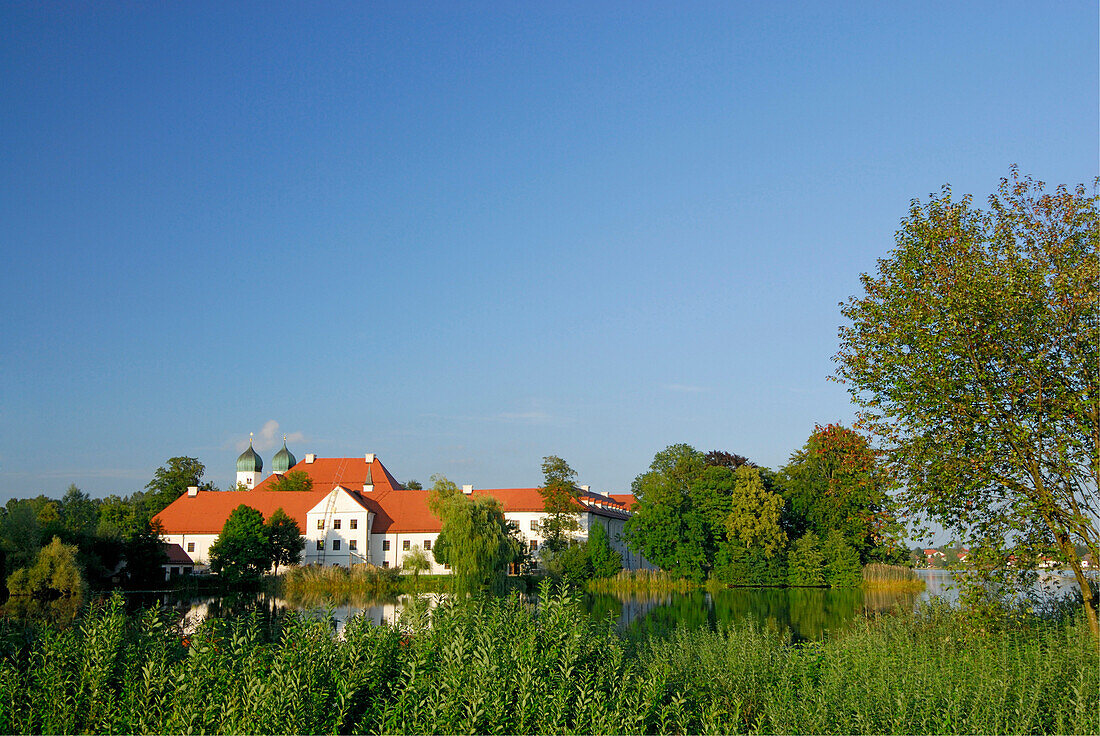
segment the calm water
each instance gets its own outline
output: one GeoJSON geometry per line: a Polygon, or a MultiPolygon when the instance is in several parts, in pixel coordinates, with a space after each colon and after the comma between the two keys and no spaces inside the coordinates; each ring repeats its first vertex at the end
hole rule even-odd
{"type": "MultiPolygon", "coordinates": [[[[953,586],[953,572],[938,570],[922,570],[918,572],[928,587],[920,594],[855,590],[759,588],[722,590],[712,595],[708,592],[628,595],[589,594],[584,597],[584,606],[589,615],[598,620],[611,619],[620,630],[631,636],[659,635],[681,626],[705,626],[713,628],[749,618],[766,627],[790,631],[796,639],[819,639],[828,631],[843,627],[860,615],[886,613],[899,607],[911,609],[919,602],[937,596],[952,602],[958,598],[953,586]]],[[[206,616],[224,614],[259,605],[273,615],[286,610],[317,611],[331,616],[339,631],[351,616],[362,615],[375,623],[397,623],[409,599],[403,596],[382,600],[365,600],[329,606],[315,601],[305,603],[254,595],[243,597],[226,596],[185,599],[166,594],[156,602],[172,606],[181,616],[186,627],[193,628],[206,616]]],[[[1071,589],[1076,587],[1075,583],[1058,572],[1043,574],[1050,586],[1071,589]]]]}

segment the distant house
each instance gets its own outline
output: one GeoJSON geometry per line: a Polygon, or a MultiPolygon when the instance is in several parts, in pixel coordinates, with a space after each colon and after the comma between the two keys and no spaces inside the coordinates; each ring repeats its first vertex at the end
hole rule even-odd
{"type": "Polygon", "coordinates": [[[1083,569],[1092,569],[1097,567],[1097,562],[1094,556],[1090,552],[1081,559],[1081,565],[1083,569]]]}
{"type": "Polygon", "coordinates": [[[165,544],[165,551],[167,560],[162,566],[165,573],[165,582],[169,581],[174,578],[192,574],[194,567],[194,562],[179,544],[165,544]]]}
{"type": "Polygon", "coordinates": [[[969,554],[969,550],[965,548],[961,548],[957,551],[956,556],[959,562],[965,562],[968,558],[969,554]]]}
{"type": "Polygon", "coordinates": [[[936,561],[941,561],[947,558],[946,557],[945,553],[938,549],[933,548],[923,549],[923,552],[926,562],[929,566],[933,565],[936,561]]]}

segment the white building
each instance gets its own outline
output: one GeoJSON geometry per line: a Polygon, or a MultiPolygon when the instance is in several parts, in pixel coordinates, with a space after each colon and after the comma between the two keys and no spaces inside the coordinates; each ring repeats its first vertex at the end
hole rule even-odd
{"type": "MultiPolygon", "coordinates": [[[[447,573],[446,567],[436,562],[431,552],[441,528],[440,520],[428,510],[426,490],[405,489],[371,452],[359,458],[319,458],[311,453],[298,463],[285,445],[272,461],[272,474],[261,480],[263,461],[250,445],[237,461],[239,486],[250,490],[219,492],[190,489],[155,518],[162,524],[164,541],[179,545],[199,565],[208,564],[209,550],[230,514],[241,504],[258,510],[267,520],[279,507],[298,523],[305,541],[303,564],[338,565],[371,564],[380,567],[401,567],[404,556],[417,546],[426,551],[431,564],[430,573],[447,573]],[[314,484],[311,491],[283,491],[271,490],[284,474],[299,471],[307,474],[314,484]]],[[[603,524],[614,548],[621,553],[625,569],[653,567],[639,554],[626,547],[621,537],[635,499],[629,494],[598,494],[581,485],[577,510],[580,529],[575,536],[578,541],[586,541],[591,524],[603,524]]],[[[472,495],[488,495],[500,500],[506,520],[516,523],[536,559],[545,540],[538,530],[545,515],[539,488],[475,489],[467,484],[461,492],[472,495]]]]}

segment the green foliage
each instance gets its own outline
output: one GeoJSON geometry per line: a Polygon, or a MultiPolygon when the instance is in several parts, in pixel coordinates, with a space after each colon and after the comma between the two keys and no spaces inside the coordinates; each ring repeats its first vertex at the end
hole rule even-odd
{"type": "Polygon", "coordinates": [[[205,467],[197,458],[185,457],[173,457],[168,460],[166,464],[155,471],[153,479],[146,485],[146,493],[143,499],[145,509],[151,516],[158,513],[184,494],[189,486],[196,486],[203,490],[217,490],[210,482],[203,484],[201,480],[205,472],[205,467]]]}
{"type": "Polygon", "coordinates": [[[803,447],[791,456],[790,462],[780,471],[778,482],[791,507],[791,526],[797,535],[812,530],[820,539],[837,529],[858,552],[862,560],[880,559],[896,550],[902,550],[899,537],[902,530],[898,523],[884,474],[879,465],[876,454],[865,437],[843,426],[830,424],[824,427],[817,426],[803,447]]]}
{"type": "Polygon", "coordinates": [[[795,541],[790,550],[788,558],[788,576],[789,584],[793,586],[820,586],[825,584],[825,559],[817,535],[811,531],[795,541]]]}
{"type": "Polygon", "coordinates": [[[607,531],[599,521],[594,521],[590,526],[586,549],[593,577],[600,578],[611,577],[618,574],[623,568],[622,557],[620,553],[612,548],[607,531]]]}
{"type": "Polygon", "coordinates": [[[702,453],[685,444],[672,445],[655,455],[648,471],[638,476],[632,484],[632,491],[638,500],[634,515],[626,522],[624,533],[629,545],[643,553],[648,560],[674,575],[700,581],[705,578],[709,563],[707,552],[708,532],[714,522],[692,506],[690,487],[703,473],[706,467],[702,453]]]}
{"type": "Polygon", "coordinates": [[[278,477],[271,485],[269,489],[274,492],[305,492],[312,491],[313,487],[313,479],[309,474],[303,471],[290,471],[278,477]]]}
{"type": "Polygon", "coordinates": [[[77,558],[77,550],[75,546],[63,544],[58,537],[54,537],[52,542],[39,550],[34,565],[28,568],[20,568],[8,578],[7,585],[11,596],[28,596],[43,600],[51,600],[62,597],[78,597],[83,595],[84,584],[77,558]]]}
{"type": "Polygon", "coordinates": [[[862,569],[858,553],[847,541],[842,533],[837,530],[832,530],[826,537],[822,549],[825,560],[825,566],[824,575],[826,584],[832,587],[857,587],[861,585],[863,580],[862,569]]]}
{"type": "Polygon", "coordinates": [[[455,484],[442,476],[433,476],[433,487],[428,496],[429,509],[442,521],[441,530],[433,547],[433,555],[438,563],[451,565],[456,593],[463,595],[481,591],[499,591],[504,589],[507,566],[517,560],[515,547],[499,501],[491,496],[469,496],[460,492],[455,484]]]}
{"type": "Polygon", "coordinates": [[[781,548],[769,555],[762,547],[747,547],[738,541],[721,543],[717,552],[713,575],[714,579],[726,585],[745,586],[784,586],[788,584],[788,574],[786,548],[781,548]]]}
{"type": "Polygon", "coordinates": [[[574,533],[580,529],[578,500],[581,492],[575,485],[576,472],[570,467],[566,461],[556,456],[543,457],[542,467],[544,478],[544,484],[539,490],[544,502],[545,514],[540,523],[540,532],[544,539],[544,547],[553,555],[561,552],[568,546],[574,533]]]}
{"type": "Polygon", "coordinates": [[[593,569],[587,545],[574,544],[550,556],[546,563],[547,569],[553,574],[564,578],[570,582],[579,585],[593,578],[593,569]]]}
{"type": "Polygon", "coordinates": [[[372,601],[393,595],[399,590],[400,572],[397,568],[382,568],[364,564],[355,564],[350,569],[342,566],[332,566],[324,567],[316,565],[289,567],[278,580],[278,593],[296,605],[322,608],[332,605],[342,605],[350,601],[372,601]]]}
{"type": "MultiPolygon", "coordinates": [[[[975,631],[959,613],[941,607],[870,619],[818,642],[794,643],[788,636],[746,618],[721,629],[689,628],[631,643],[608,626],[587,620],[572,593],[542,588],[536,607],[517,597],[441,605],[408,617],[400,628],[355,618],[335,638],[328,618],[294,614],[272,620],[257,614],[205,620],[191,635],[182,636],[164,612],[127,613],[121,596],[87,611],[76,626],[17,627],[10,619],[0,622],[0,733],[591,733],[1097,733],[1100,729],[1100,676],[1089,631],[1081,620],[1027,626],[1015,631],[975,631]]],[[[813,600],[820,590],[776,591],[813,600]]]]}
{"type": "Polygon", "coordinates": [[[278,574],[279,565],[297,565],[300,561],[305,542],[296,520],[287,515],[283,509],[278,507],[264,525],[264,531],[268,545],[268,558],[275,567],[274,574],[278,574]]]}
{"type": "MultiPolygon", "coordinates": [[[[964,539],[989,540],[992,545],[1056,546],[1085,588],[1077,544],[1082,544],[1100,559],[1100,539],[1094,517],[1100,505],[1100,247],[1100,196],[1086,194],[1084,186],[1047,192],[1043,183],[1019,175],[1015,166],[982,211],[968,197],[955,201],[948,187],[925,203],[915,199],[897,234],[896,247],[872,275],[862,275],[864,294],[850,298],[842,310],[849,324],[841,328],[836,373],[862,408],[861,423],[882,440],[892,469],[905,488],[903,499],[911,512],[934,520],[964,539]]],[[[1099,630],[1094,602],[1086,607],[1095,632],[1099,630]]]]}
{"type": "Polygon", "coordinates": [[[241,503],[230,515],[226,521],[220,534],[210,548],[210,567],[212,571],[222,577],[228,585],[255,583],[271,564],[270,547],[262,514],[258,511],[241,503]]]}
{"type": "Polygon", "coordinates": [[[410,551],[404,554],[401,564],[402,571],[412,572],[414,579],[414,584],[418,583],[420,573],[431,570],[431,563],[424,549],[419,545],[413,545],[410,551]]]}
{"type": "Polygon", "coordinates": [[[423,488],[422,484],[417,480],[411,479],[404,483],[404,487],[409,490],[422,490],[423,488]]]}
{"type": "Polygon", "coordinates": [[[726,520],[726,528],[729,538],[737,541],[746,547],[760,547],[766,557],[771,557],[786,547],[787,536],[780,523],[785,500],[778,494],[768,491],[765,487],[758,468],[743,465],[735,471],[735,481],[730,504],[731,508],[726,520]]]}

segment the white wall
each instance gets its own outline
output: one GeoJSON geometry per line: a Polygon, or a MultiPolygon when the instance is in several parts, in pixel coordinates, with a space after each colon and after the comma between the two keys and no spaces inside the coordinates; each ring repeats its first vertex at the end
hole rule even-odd
{"type": "Polygon", "coordinates": [[[341,488],[336,488],[307,513],[306,527],[303,531],[305,546],[303,553],[303,564],[341,565],[345,567],[374,561],[370,557],[370,531],[373,515],[341,488]],[[353,541],[357,549],[351,549],[353,541]],[[322,549],[318,549],[318,543],[322,544],[322,549]]]}

